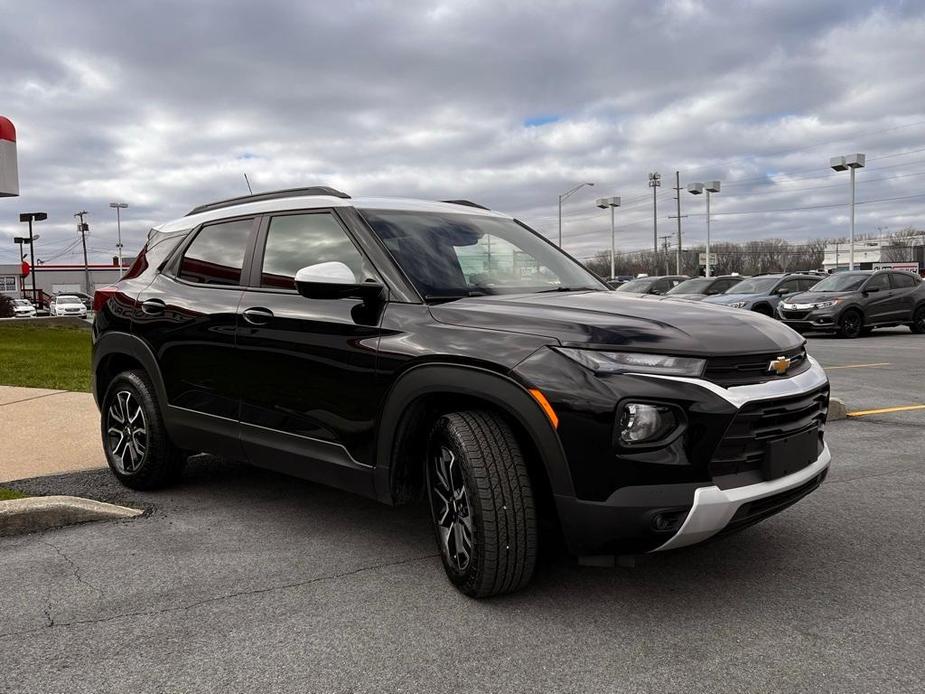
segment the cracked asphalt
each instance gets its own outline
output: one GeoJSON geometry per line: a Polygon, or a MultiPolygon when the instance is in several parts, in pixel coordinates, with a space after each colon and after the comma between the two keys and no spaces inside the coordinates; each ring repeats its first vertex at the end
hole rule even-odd
{"type": "MultiPolygon", "coordinates": [[[[756,692],[922,692],[925,687],[925,542],[925,479],[921,449],[925,412],[909,412],[831,423],[826,430],[835,461],[826,483],[814,494],[778,516],[724,540],[643,559],[633,568],[583,568],[556,550],[546,551],[532,584],[520,594],[479,602],[461,596],[445,581],[423,505],[393,509],[334,490],[244,466],[203,457],[193,460],[183,486],[159,494],[126,491],[104,470],[19,481],[9,485],[34,494],[69,493],[144,508],[147,514],[135,520],[97,523],[0,540],[0,692],[457,692],[461,691],[756,692]]],[[[888,361],[891,366],[836,370],[832,380],[877,405],[916,395],[925,374],[911,342],[895,334],[869,340],[861,360],[840,341],[810,340],[810,349],[825,365],[888,361]]]]}

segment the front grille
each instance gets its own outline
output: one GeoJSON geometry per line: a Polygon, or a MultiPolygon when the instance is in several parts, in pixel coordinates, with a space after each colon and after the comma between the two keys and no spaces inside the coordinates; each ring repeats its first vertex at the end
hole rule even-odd
{"type": "Polygon", "coordinates": [[[764,481],[762,469],[767,446],[770,442],[815,428],[820,429],[819,453],[823,447],[821,431],[827,417],[829,386],[825,385],[801,395],[771,400],[748,403],[736,414],[712,457],[709,468],[715,483],[723,489],[764,481]]]}
{"type": "Polygon", "coordinates": [[[803,484],[788,490],[744,504],[738,509],[732,518],[718,536],[725,535],[745,528],[769,517],[789,507],[819,487],[826,477],[827,471],[825,470],[803,484]]]}
{"type": "Polygon", "coordinates": [[[781,316],[786,319],[801,320],[807,317],[811,311],[809,310],[787,310],[781,309],[780,312],[781,316]]]}
{"type": "Polygon", "coordinates": [[[800,347],[789,351],[745,356],[723,357],[713,357],[708,360],[703,377],[712,382],[725,387],[760,383],[796,375],[809,368],[809,362],[804,348],[800,347]],[[791,365],[785,376],[779,376],[770,370],[770,363],[781,356],[788,357],[791,361],[791,365]]]}

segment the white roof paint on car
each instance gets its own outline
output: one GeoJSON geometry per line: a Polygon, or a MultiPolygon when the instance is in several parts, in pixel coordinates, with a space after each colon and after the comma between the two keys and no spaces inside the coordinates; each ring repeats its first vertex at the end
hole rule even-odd
{"type": "Polygon", "coordinates": [[[247,202],[180,218],[155,227],[152,231],[167,233],[185,230],[195,227],[205,222],[239,216],[261,214],[293,210],[338,207],[352,207],[363,209],[393,210],[475,215],[511,219],[509,215],[465,205],[410,198],[388,197],[361,197],[345,199],[332,196],[318,195],[281,198],[252,202],[247,202]]]}

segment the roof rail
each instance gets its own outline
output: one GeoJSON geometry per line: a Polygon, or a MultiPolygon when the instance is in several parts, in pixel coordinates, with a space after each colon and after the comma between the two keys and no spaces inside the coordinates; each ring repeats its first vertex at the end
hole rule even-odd
{"type": "Polygon", "coordinates": [[[237,197],[201,205],[188,212],[185,216],[189,216],[200,213],[234,206],[246,203],[295,197],[310,196],[330,196],[345,199],[350,199],[349,195],[343,192],[327,186],[315,186],[311,187],[286,189],[237,197]]]}
{"type": "Polygon", "coordinates": [[[453,204],[471,207],[486,210],[490,210],[490,208],[480,204],[467,200],[443,200],[444,203],[453,204]]]}

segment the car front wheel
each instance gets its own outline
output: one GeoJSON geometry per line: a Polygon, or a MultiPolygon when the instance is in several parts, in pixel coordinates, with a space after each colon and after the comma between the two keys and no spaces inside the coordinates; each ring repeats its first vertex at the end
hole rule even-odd
{"type": "Polygon", "coordinates": [[[857,310],[848,310],[840,318],[838,324],[838,334],[840,337],[852,339],[860,336],[863,328],[863,317],[857,310]]]}
{"type": "Polygon", "coordinates": [[[447,576],[460,591],[471,597],[481,598],[515,591],[528,584],[536,563],[538,537],[533,495],[526,464],[513,432],[505,421],[489,412],[475,410],[446,414],[437,421],[429,440],[426,482],[437,543],[447,576]]]}
{"type": "Polygon", "coordinates": [[[101,427],[102,441],[109,466],[121,483],[130,488],[144,490],[163,487],[179,480],[186,461],[185,455],[171,443],[167,435],[154,390],[146,374],[141,371],[124,371],[115,377],[105,393],[101,406],[101,427]]]}

